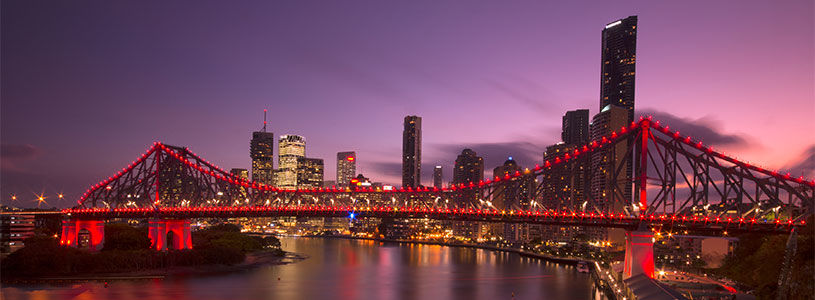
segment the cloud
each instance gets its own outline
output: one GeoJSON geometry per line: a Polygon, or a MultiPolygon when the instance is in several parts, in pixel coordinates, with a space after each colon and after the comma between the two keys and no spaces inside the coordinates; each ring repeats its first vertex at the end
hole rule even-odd
{"type": "Polygon", "coordinates": [[[372,173],[367,174],[363,174],[367,177],[371,178],[375,181],[380,181],[381,179],[376,177],[396,177],[401,178],[402,167],[401,162],[391,162],[382,161],[378,162],[373,162],[366,164],[366,168],[372,173]]]}
{"type": "Polygon", "coordinates": [[[718,129],[715,121],[707,117],[696,119],[678,117],[669,113],[648,109],[639,111],[645,115],[652,115],[655,120],[659,120],[662,124],[667,125],[673,130],[678,130],[683,135],[689,135],[696,139],[701,140],[704,144],[716,146],[733,146],[738,147],[747,145],[746,139],[740,135],[723,133],[718,129]]]}
{"type": "Polygon", "coordinates": [[[0,169],[7,172],[26,173],[26,171],[19,165],[27,161],[35,159],[41,155],[42,151],[38,148],[29,144],[0,144],[0,169]]]}
{"type": "Polygon", "coordinates": [[[32,145],[26,144],[4,144],[6,143],[0,145],[0,158],[7,159],[31,159],[36,157],[41,153],[40,149],[39,149],[32,145]]]}
{"type": "MultiPolygon", "coordinates": [[[[487,80],[488,84],[497,90],[509,96],[509,98],[515,100],[524,105],[541,113],[550,114],[557,111],[552,103],[545,101],[541,98],[552,98],[552,94],[544,92],[548,97],[535,96],[529,93],[531,89],[516,88],[495,80],[487,80]]],[[[515,82],[523,82],[521,79],[515,82]]],[[[540,92],[532,92],[536,94],[540,94],[540,92]]]]}
{"type": "Polygon", "coordinates": [[[791,163],[784,167],[783,169],[788,170],[792,175],[797,176],[803,176],[809,179],[815,178],[815,144],[808,146],[808,148],[803,152],[804,153],[791,163]]]}

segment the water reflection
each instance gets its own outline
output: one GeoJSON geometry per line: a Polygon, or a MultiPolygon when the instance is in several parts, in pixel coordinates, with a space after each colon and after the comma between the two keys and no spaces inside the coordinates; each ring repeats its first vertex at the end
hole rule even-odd
{"type": "Polygon", "coordinates": [[[157,300],[216,299],[408,299],[511,299],[514,293],[515,299],[592,299],[593,283],[588,275],[577,273],[573,268],[522,257],[514,254],[467,248],[459,248],[430,245],[382,243],[371,241],[311,238],[282,238],[284,250],[305,254],[309,259],[286,265],[267,266],[244,272],[204,277],[170,278],[163,280],[150,280],[110,282],[108,289],[96,282],[57,287],[49,286],[2,287],[3,299],[153,299],[157,300]]]}

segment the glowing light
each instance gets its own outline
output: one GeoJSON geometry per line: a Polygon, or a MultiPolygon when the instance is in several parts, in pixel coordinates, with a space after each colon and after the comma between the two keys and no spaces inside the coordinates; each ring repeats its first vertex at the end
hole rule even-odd
{"type": "Polygon", "coordinates": [[[348,156],[346,159],[349,161],[353,162],[355,159],[356,158],[352,156],[348,156]]]}

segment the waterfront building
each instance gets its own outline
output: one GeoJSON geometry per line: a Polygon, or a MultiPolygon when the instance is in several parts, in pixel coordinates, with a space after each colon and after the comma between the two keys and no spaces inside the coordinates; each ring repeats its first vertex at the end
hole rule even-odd
{"type": "Polygon", "coordinates": [[[0,240],[3,242],[0,245],[0,252],[4,253],[8,253],[16,251],[24,246],[23,241],[28,238],[34,235],[35,223],[35,215],[11,214],[4,214],[0,216],[0,240]]]}
{"type": "MultiPolygon", "coordinates": [[[[484,173],[484,165],[483,158],[477,155],[477,153],[471,149],[463,149],[461,153],[456,159],[453,172],[453,185],[474,183],[476,184],[483,179],[484,173]]],[[[457,191],[453,193],[453,204],[459,208],[466,208],[479,207],[481,195],[475,190],[468,189],[457,191]]],[[[479,224],[475,222],[465,222],[457,221],[453,223],[453,233],[457,236],[472,239],[478,239],[482,235],[479,224]]]]}

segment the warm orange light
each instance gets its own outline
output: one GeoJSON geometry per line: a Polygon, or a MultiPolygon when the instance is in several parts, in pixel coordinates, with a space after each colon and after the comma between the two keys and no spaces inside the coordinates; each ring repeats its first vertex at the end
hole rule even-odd
{"type": "Polygon", "coordinates": [[[348,161],[352,161],[351,162],[355,160],[355,157],[351,156],[349,156],[346,158],[348,161]]]}

